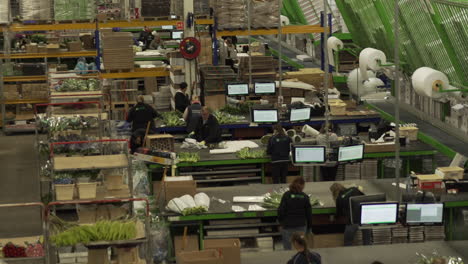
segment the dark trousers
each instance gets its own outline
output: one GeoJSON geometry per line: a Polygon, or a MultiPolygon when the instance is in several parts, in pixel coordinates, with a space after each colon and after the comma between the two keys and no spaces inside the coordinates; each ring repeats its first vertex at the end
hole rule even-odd
{"type": "Polygon", "coordinates": [[[273,181],[274,184],[285,183],[286,183],[286,178],[288,174],[288,170],[289,162],[275,162],[277,163],[272,163],[272,168],[271,166],[272,171],[272,175],[273,181]]]}
{"type": "Polygon", "coordinates": [[[337,172],[338,166],[331,167],[321,166],[320,169],[323,181],[335,181],[337,172]]]}

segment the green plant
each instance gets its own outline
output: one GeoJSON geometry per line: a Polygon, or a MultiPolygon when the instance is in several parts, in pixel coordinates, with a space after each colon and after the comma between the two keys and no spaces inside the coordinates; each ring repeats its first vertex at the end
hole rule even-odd
{"type": "Polygon", "coordinates": [[[225,112],[220,111],[216,111],[213,115],[215,116],[219,123],[220,124],[230,124],[238,122],[242,119],[242,116],[238,116],[229,114],[225,112]]]}
{"type": "Polygon", "coordinates": [[[254,150],[250,148],[244,148],[242,149],[236,153],[236,156],[241,159],[255,159],[264,158],[266,155],[266,151],[264,150],[254,150]]]}
{"type": "Polygon", "coordinates": [[[190,152],[182,152],[178,154],[178,156],[179,162],[183,162],[194,163],[199,161],[200,159],[200,157],[198,153],[190,152]]]}
{"type": "Polygon", "coordinates": [[[183,126],[185,125],[185,121],[182,120],[182,115],[183,114],[178,111],[168,111],[170,112],[165,112],[161,113],[161,117],[160,119],[164,124],[165,125],[169,127],[179,126],[183,126]]]}

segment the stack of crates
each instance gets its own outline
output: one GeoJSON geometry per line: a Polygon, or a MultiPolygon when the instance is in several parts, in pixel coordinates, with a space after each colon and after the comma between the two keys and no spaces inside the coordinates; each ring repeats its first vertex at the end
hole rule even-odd
{"type": "Polygon", "coordinates": [[[207,106],[213,109],[219,109],[225,105],[225,86],[227,83],[236,81],[237,77],[236,73],[228,66],[203,66],[200,68],[201,76],[201,80],[200,80],[202,91],[202,103],[207,106]]]}

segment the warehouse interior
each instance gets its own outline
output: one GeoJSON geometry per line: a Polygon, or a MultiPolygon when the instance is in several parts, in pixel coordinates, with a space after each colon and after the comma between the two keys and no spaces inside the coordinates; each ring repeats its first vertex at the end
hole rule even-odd
{"type": "Polygon", "coordinates": [[[49,264],[242,264],[282,263],[293,264],[377,264],[400,263],[429,264],[461,264],[468,261],[468,1],[462,0],[37,0],[0,0],[0,153],[0,263],[49,264]]]}

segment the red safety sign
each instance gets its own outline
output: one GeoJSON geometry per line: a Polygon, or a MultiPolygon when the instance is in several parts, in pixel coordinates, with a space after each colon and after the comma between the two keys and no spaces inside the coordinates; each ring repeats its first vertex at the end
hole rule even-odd
{"type": "Polygon", "coordinates": [[[178,21],[176,24],[176,29],[179,30],[183,30],[184,28],[184,22],[182,21],[178,21]]]}

